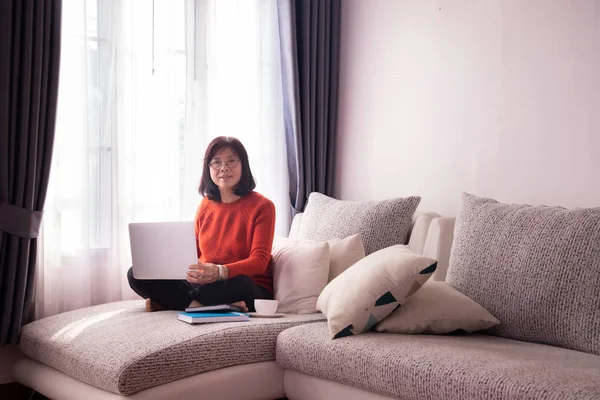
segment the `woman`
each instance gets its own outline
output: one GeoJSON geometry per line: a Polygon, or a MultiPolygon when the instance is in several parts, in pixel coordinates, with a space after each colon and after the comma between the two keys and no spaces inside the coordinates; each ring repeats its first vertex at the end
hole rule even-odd
{"type": "Polygon", "coordinates": [[[236,303],[246,310],[254,310],[254,300],[259,298],[272,299],[273,294],[271,249],[274,235],[275,217],[275,208],[272,202],[253,190],[256,185],[252,175],[246,150],[238,139],[231,137],[218,137],[209,144],[205,154],[203,171],[199,191],[203,198],[196,213],[195,221],[198,263],[189,266],[186,280],[138,280],[133,277],[132,268],[128,272],[129,284],[134,291],[146,300],[146,311],[154,311],[166,309],[181,310],[191,306],[236,303]]]}

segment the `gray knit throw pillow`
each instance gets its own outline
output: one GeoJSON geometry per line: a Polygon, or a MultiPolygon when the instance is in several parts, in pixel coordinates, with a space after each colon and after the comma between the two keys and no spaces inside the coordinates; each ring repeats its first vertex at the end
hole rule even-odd
{"type": "Polygon", "coordinates": [[[479,304],[500,320],[501,324],[489,330],[492,334],[513,339],[554,345],[600,355],[600,208],[568,209],[557,207],[506,204],[465,193],[460,211],[457,216],[454,239],[447,282],[479,304]]]}
{"type": "Polygon", "coordinates": [[[301,222],[297,238],[318,241],[325,241],[333,239],[342,239],[355,234],[361,234],[362,241],[367,255],[384,248],[398,244],[407,244],[411,226],[412,217],[422,198],[416,196],[378,201],[367,201],[363,202],[338,200],[313,191],[310,195],[301,222]]]}

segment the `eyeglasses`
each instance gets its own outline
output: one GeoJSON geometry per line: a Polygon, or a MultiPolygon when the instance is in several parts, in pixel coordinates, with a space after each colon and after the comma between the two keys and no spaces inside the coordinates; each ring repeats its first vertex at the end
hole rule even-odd
{"type": "Polygon", "coordinates": [[[232,169],[236,167],[240,161],[240,160],[236,158],[233,158],[226,161],[222,161],[218,159],[211,161],[208,165],[215,170],[219,170],[224,166],[228,167],[228,168],[232,169]]]}

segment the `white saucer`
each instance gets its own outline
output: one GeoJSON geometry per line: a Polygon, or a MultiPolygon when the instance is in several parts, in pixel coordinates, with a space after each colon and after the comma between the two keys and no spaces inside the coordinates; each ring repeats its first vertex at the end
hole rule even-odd
{"type": "Polygon", "coordinates": [[[257,318],[279,318],[284,316],[285,315],[280,313],[270,314],[259,314],[255,312],[252,312],[248,313],[249,318],[250,317],[257,318]]]}

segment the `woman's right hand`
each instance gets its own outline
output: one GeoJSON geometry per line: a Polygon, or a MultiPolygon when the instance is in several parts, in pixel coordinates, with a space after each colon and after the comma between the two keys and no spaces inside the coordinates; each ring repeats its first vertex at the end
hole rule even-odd
{"type": "Polygon", "coordinates": [[[205,284],[212,283],[218,280],[219,276],[219,272],[218,268],[216,264],[208,263],[202,263],[198,262],[197,264],[193,264],[188,267],[189,269],[187,273],[187,281],[191,283],[198,284],[205,284]]]}
{"type": "Polygon", "coordinates": [[[201,263],[198,262],[197,264],[193,264],[188,266],[188,271],[186,275],[186,280],[190,283],[199,284],[201,283],[201,279],[203,276],[204,272],[201,268],[201,263]]]}

